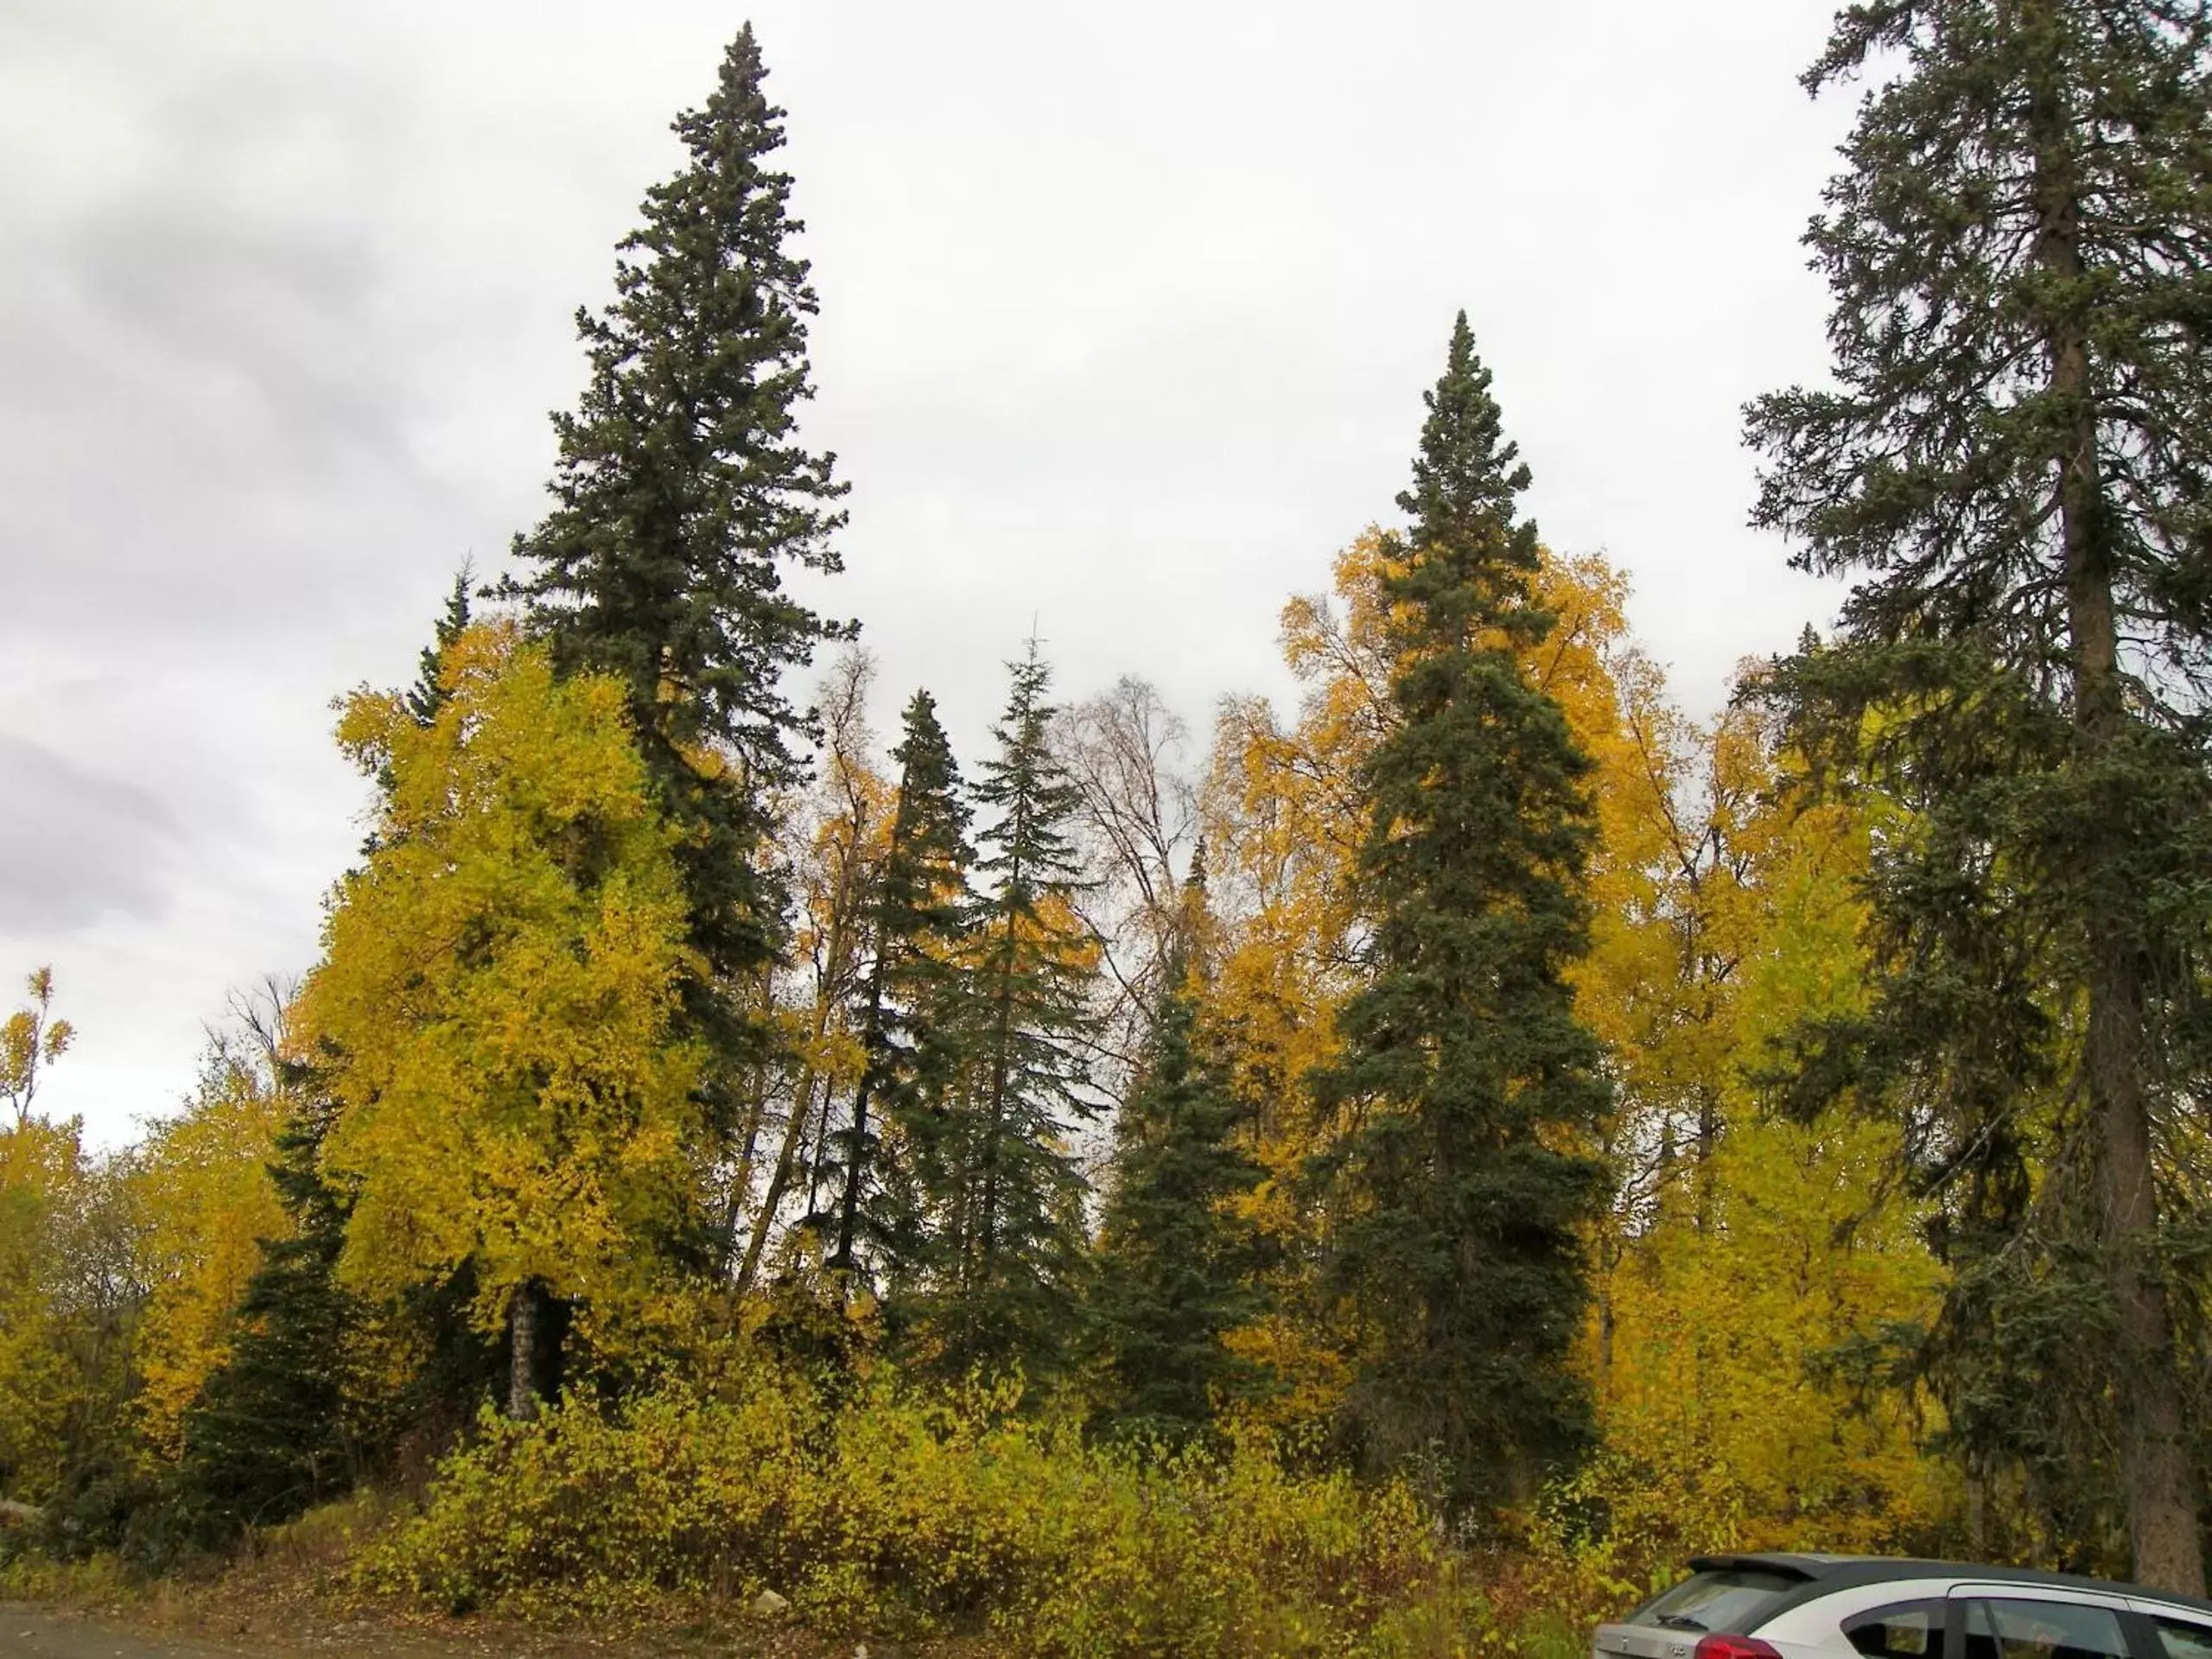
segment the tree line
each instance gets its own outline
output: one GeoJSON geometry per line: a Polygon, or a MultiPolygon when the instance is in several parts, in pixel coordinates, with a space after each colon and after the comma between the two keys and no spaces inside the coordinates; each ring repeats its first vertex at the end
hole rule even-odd
{"type": "Polygon", "coordinates": [[[2207,1434],[2208,679],[2212,12],[2190,0],[1877,0],[1844,11],[1808,89],[1866,79],[1857,123],[1806,242],[1832,289],[1833,384],[1754,402],[1758,522],[1852,588],[1835,628],[1738,673],[1735,699],[1710,723],[1685,717],[1628,632],[1619,573],[1546,547],[1520,501],[1530,481],[1464,314],[1447,337],[1397,511],[1338,556],[1334,592],[1289,602],[1281,639],[1301,700],[1228,699],[1205,753],[1141,680],[1064,705],[1036,644],[1014,655],[988,751],[962,762],[923,689],[880,747],[858,630],[798,601],[787,571],[836,572],[844,481],[802,434],[811,290],[757,41],[742,32],[618,257],[615,300],[578,321],[589,372],[559,435],[551,509],[488,589],[461,575],[410,687],[348,698],[338,739],[376,789],[371,836],[331,896],[320,959],[301,983],[242,1001],[186,1112],[105,1161],[31,1103],[68,1040],[43,976],[6,1033],[0,1165],[0,1488],[109,1538],[258,1525],[452,1444],[487,1397],[524,1422],[553,1395],[619,1400],[739,1343],[839,1377],[884,1364],[936,1388],[1019,1376],[1029,1407],[1135,1449],[1261,1428],[1320,1460],[1404,1479],[1474,1532],[1697,1544],[1942,1548],[2108,1569],[2201,1592],[2207,1434]]]}

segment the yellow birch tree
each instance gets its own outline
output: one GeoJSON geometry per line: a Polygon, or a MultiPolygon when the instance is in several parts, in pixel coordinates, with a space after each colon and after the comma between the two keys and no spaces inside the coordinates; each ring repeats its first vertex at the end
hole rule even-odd
{"type": "Polygon", "coordinates": [[[473,1266],[483,1328],[508,1327],[513,1359],[511,1409],[533,1414],[537,1300],[553,1294],[574,1304],[578,1334],[599,1341],[664,1283],[667,1247],[696,1224],[696,1054],[671,1034],[680,975],[691,969],[671,830],[658,812],[626,726],[622,687],[596,674],[556,680],[544,650],[500,625],[472,627],[447,647],[440,671],[443,702],[425,719],[394,693],[356,692],[344,705],[339,740],[364,772],[387,783],[365,863],[339,884],[325,929],[325,957],[304,987],[295,1019],[299,1046],[338,1108],[323,1153],[326,1167],[357,1189],[340,1276],[365,1294],[386,1296],[473,1266]]]}

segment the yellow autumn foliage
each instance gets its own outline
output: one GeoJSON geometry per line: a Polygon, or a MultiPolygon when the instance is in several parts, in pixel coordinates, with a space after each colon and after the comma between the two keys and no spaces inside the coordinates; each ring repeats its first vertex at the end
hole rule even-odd
{"type": "Polygon", "coordinates": [[[378,1297],[474,1263],[482,1323],[495,1326],[515,1288],[533,1281],[582,1305],[580,1330],[603,1338],[607,1315],[648,1299],[654,1252],[639,1242],[681,1225],[694,1196],[694,1052],[670,1035],[681,976],[691,963],[670,831],[655,810],[614,681],[587,674],[556,682],[545,653],[503,625],[470,628],[445,652],[442,708],[423,725],[397,695],[359,691],[345,703],[339,737],[364,772],[389,780],[367,862],[340,884],[325,927],[325,959],[304,986],[295,1015],[296,1038],[340,1108],[322,1154],[327,1168],[357,1186],[340,1276],[378,1297]]]}
{"type": "Polygon", "coordinates": [[[291,1224],[268,1173],[286,1107],[281,1095],[242,1059],[219,1049],[211,1058],[200,1089],[182,1114],[152,1128],[130,1178],[136,1210],[144,1219],[139,1254],[146,1280],[146,1302],[137,1347],[142,1382],[137,1405],[143,1433],[157,1456],[172,1460],[181,1453],[183,1417],[207,1377],[228,1355],[241,1299],[260,1262],[259,1241],[287,1236],[291,1224]]]}
{"type": "MultiPolygon", "coordinates": [[[[862,1064],[853,1011],[870,955],[867,896],[893,804],[859,720],[865,666],[847,666],[817,789],[783,803],[779,855],[795,903],[789,955],[747,990],[768,1034],[728,1159],[704,1168],[696,1052],[673,1035],[690,956],[673,842],[626,728],[621,689],[588,673],[564,678],[510,625],[473,627],[446,645],[437,709],[365,690],[345,702],[340,740],[380,793],[365,861],[331,895],[321,962],[291,1011],[289,1044],[334,1104],[322,1163],[354,1200],[340,1275],[380,1300],[473,1267],[485,1329],[533,1281],[571,1304],[575,1339],[644,1382],[616,1404],[572,1395],[527,1426],[489,1418],[436,1471],[425,1504],[366,1547],[364,1581],[436,1605],[590,1615],[738,1602],[772,1587],[821,1635],[974,1637],[1010,1654],[1460,1654],[1541,1642],[1638,1597],[1700,1548],[1892,1548],[1939,1539],[1961,1501],[1953,1473],[1923,1452],[1933,1408],[1875,1375],[1878,1338],[1929,1313],[1942,1287],[1879,1128],[1770,1118],[1760,1077],[1796,1024],[1862,995],[1859,897],[1874,809],[1802,804],[1772,732],[1748,706],[1690,721],[1629,638],[1624,582],[1600,559],[1545,556],[1536,587],[1558,626],[1522,658],[1592,759],[1591,950],[1573,969],[1577,1013],[1605,1041],[1617,1103],[1600,1139],[1616,1192],[1587,1238],[1593,1304],[1581,1364],[1603,1431],[1596,1458],[1522,1514],[1500,1554],[1467,1556],[1402,1488],[1332,1474],[1325,1436],[1362,1356],[1311,1293],[1330,1219],[1309,1166],[1340,1127],[1316,1119],[1304,1079],[1335,1052],[1335,1012],[1360,983],[1366,922],[1351,876],[1367,828],[1360,773],[1392,718],[1385,576],[1395,543],[1377,531],[1339,557],[1334,600],[1297,599],[1284,609],[1284,653],[1305,689],[1293,717],[1251,699],[1224,709],[1204,807],[1212,910],[1203,934],[1202,1019],[1232,1062],[1266,1179],[1244,1203],[1274,1246],[1270,1310],[1227,1338],[1274,1382],[1198,1450],[1164,1461],[1084,1445],[1076,1391],[1021,1412],[1012,1393],[924,1393],[871,1357],[878,1310],[812,1299],[814,1184],[862,1064]],[[662,1242],[696,1223],[704,1200],[728,1232],[730,1283],[675,1282],[662,1242]],[[855,1367],[830,1396],[768,1357],[813,1319],[855,1367]]],[[[189,1109],[111,1166],[35,1116],[0,1135],[0,1491],[43,1500],[63,1483],[78,1425],[105,1411],[130,1427],[133,1458],[174,1460],[193,1397],[228,1351],[258,1242],[289,1224],[265,1173],[284,1104],[251,1068],[216,1069],[189,1109]],[[111,1234],[126,1272],[73,1273],[71,1250],[111,1234]]],[[[1003,948],[1096,973],[1101,944],[1063,894],[1001,936],[944,945],[971,972],[1003,948]]],[[[397,1393],[423,1356],[385,1331],[384,1381],[397,1393]]]]}
{"type": "Polygon", "coordinates": [[[1713,933],[1730,936],[1730,974],[1710,995],[1699,1073],[1719,1092],[1725,1131],[1707,1151],[1685,1144],[1654,1186],[1602,1277],[1595,1370],[1606,1451],[1579,1482],[1585,1494],[1600,1494],[1614,1522],[1608,1536],[1580,1555],[1586,1571],[1643,1570],[1707,1548],[1790,1548],[1878,1552],[1924,1547],[1958,1513],[1957,1471],[1923,1450],[1936,1409],[1919,1392],[1880,1385],[1866,1363],[1885,1331],[1930,1317],[1941,1290],[1940,1268],[1918,1236],[1916,1211],[1883,1177],[1895,1164],[1894,1127],[1831,1121],[1809,1128],[1763,1113],[1757,1079],[1774,1061],[1773,1043],[1805,1016],[1849,1011],[1862,994],[1858,880],[1867,861],[1867,817],[1834,804],[1806,810],[1772,785],[1755,820],[1737,827],[1743,855],[1716,889],[1713,933]]]}
{"type": "MultiPolygon", "coordinates": [[[[1350,878],[1368,828],[1360,769],[1389,729],[1395,662],[1382,582],[1398,555],[1394,537],[1371,528],[1338,556],[1332,598],[1294,597],[1281,613],[1284,658],[1305,688],[1294,721],[1287,727],[1265,699],[1231,700],[1220,716],[1205,804],[1210,868],[1224,926],[1204,1012],[1236,1058],[1238,1088],[1255,1113],[1258,1156],[1271,1173],[1249,1204],[1263,1227],[1287,1248],[1274,1288],[1281,1311],[1230,1340],[1239,1352],[1268,1365],[1282,1389],[1255,1409],[1262,1420],[1281,1427],[1327,1417],[1349,1376],[1345,1356],[1301,1304],[1313,1220],[1297,1193],[1305,1164],[1342,1126],[1317,1121],[1306,1102],[1304,1078],[1335,1052],[1334,1013],[1357,983],[1361,918],[1350,878]]],[[[1658,895],[1678,731],[1657,672],[1627,646],[1626,582],[1601,559],[1545,554],[1535,583],[1537,599],[1557,620],[1548,636],[1522,653],[1523,673],[1560,703],[1578,743],[1596,764],[1591,786],[1602,834],[1588,880],[1595,914],[1592,953],[1577,975],[1578,1013],[1611,1044],[1626,1046],[1643,1033],[1676,1026],[1674,1006],[1653,1009],[1653,987],[1670,987],[1677,976],[1658,895]]]]}
{"type": "Polygon", "coordinates": [[[60,1478],[69,1451],[68,1422],[79,1404],[80,1378],[69,1357],[71,1313],[64,1271],[70,1217],[90,1176],[77,1125],[29,1116],[0,1132],[0,1494],[20,1501],[42,1502],[60,1478]]]}
{"type": "MultiPolygon", "coordinates": [[[[1627,632],[1625,582],[1601,559],[1546,555],[1535,586],[1555,627],[1522,658],[1524,673],[1557,701],[1593,767],[1589,785],[1599,837],[1585,882],[1592,909],[1591,950],[1573,970],[1577,1014],[1606,1044],[1617,1102],[1599,1151],[1617,1172],[1616,1200],[1590,1239],[1595,1303],[1586,1358],[1608,1449],[1584,1483],[1606,1490],[1618,1530],[1585,1577],[1624,1593],[1614,1569],[1633,1558],[1647,1569],[1687,1547],[1827,1539],[1837,1548],[1901,1541],[1937,1524],[1955,1496],[1921,1446],[1918,1402],[1891,1395],[1864,1412],[1829,1355],[1927,1312],[1938,1280],[1910,1213],[1877,1184],[1886,1151],[1865,1131],[1767,1123],[1753,1083],[1774,1038],[1859,983],[1854,879],[1864,864],[1866,827],[1832,806],[1808,812],[1783,790],[1773,734],[1751,706],[1732,707],[1708,726],[1686,719],[1627,632]],[[1712,1496],[1709,1528],[1696,1536],[1653,1531],[1683,1492],[1712,1496]]],[[[1332,1052],[1334,1012],[1356,982],[1361,925],[1350,877],[1365,828],[1358,770],[1389,724],[1390,646],[1382,588],[1395,543],[1372,530],[1338,556],[1333,600],[1297,598],[1283,612],[1284,657],[1306,689],[1289,725],[1263,699],[1231,702],[1222,713],[1206,802],[1210,861],[1225,924],[1206,1017],[1232,1038],[1270,1179],[1251,1205],[1286,1250],[1274,1313],[1230,1340],[1273,1370],[1280,1389],[1252,1414],[1278,1427],[1325,1419],[1349,1376],[1348,1352],[1300,1300],[1314,1219],[1297,1194],[1299,1173],[1335,1131],[1304,1107],[1302,1078],[1332,1052]]],[[[1549,1557],[1560,1567],[1574,1553],[1555,1539],[1549,1557]]]]}
{"type": "Polygon", "coordinates": [[[981,1636],[993,1652],[1098,1659],[1161,1654],[1401,1656],[1470,1654],[1483,1614],[1429,1521],[1402,1485],[1364,1488],[1341,1474],[1294,1474],[1261,1438],[1159,1464],[1085,1446],[1077,1434],[1020,1413],[1013,1388],[932,1398],[879,1377],[833,1400],[755,1358],[706,1384],[665,1388],[607,1412],[571,1399],[529,1427],[486,1420],[476,1446],[444,1465],[422,1514],[374,1546],[361,1567],[367,1583],[445,1608],[594,1614],[742,1603],[772,1589],[818,1634],[909,1639],[950,1633],[981,1636]]]}

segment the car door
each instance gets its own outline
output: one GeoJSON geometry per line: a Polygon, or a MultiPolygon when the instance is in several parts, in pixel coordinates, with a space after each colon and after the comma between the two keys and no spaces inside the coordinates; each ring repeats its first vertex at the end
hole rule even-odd
{"type": "Polygon", "coordinates": [[[2000,1583],[1959,1585],[1948,1592],[1954,1611],[1949,1628],[1961,1634],[1959,1659],[2160,1659],[2134,1651],[2128,1640],[2131,1609],[2125,1598],[2054,1586],[2000,1583]]]}
{"type": "Polygon", "coordinates": [[[2147,1659],[2212,1659],[2212,1614],[2145,1599],[2134,1599],[2132,1604],[2143,1622],[2137,1628],[2144,1630],[2152,1648],[2147,1659]]]}

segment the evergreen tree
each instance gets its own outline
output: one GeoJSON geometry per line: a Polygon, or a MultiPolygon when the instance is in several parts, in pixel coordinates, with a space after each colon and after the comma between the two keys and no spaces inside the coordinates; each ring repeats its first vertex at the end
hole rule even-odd
{"type": "MultiPolygon", "coordinates": [[[[1091,1309],[1103,1364],[1100,1422],[1116,1435],[1179,1445],[1209,1426],[1218,1401],[1249,1393],[1261,1380],[1257,1366],[1230,1351],[1223,1338],[1261,1313],[1265,1300],[1255,1286],[1260,1260],[1257,1225],[1230,1206],[1257,1186],[1266,1172],[1236,1142],[1248,1115],[1235,1098],[1226,1069],[1204,1042],[1185,948],[1171,953],[1166,992],[1151,1023],[1137,1083],[1116,1122],[1112,1187],[1104,1208],[1091,1309]]],[[[1185,916],[1203,904],[1203,876],[1186,883],[1185,916]]]]}
{"type": "Polygon", "coordinates": [[[2190,1375],[2163,1261],[2176,1223],[2160,1191],[2177,1135],[2200,1133],[2212,1037],[2202,993],[2212,899],[2207,693],[2212,690],[2212,269],[2211,13],[2202,0],[1883,0],[1847,10],[1805,84],[1815,92],[1873,64],[1897,73],[1867,98],[1808,241],[1831,284],[1836,390],[1770,395],[1750,410],[1750,436],[1769,456],[1755,521],[1796,537],[1802,568],[1857,576],[1834,643],[1802,651],[1777,677],[1805,752],[1893,791],[1912,815],[1883,848],[1871,879],[1883,974],[1867,1018],[1816,1034],[1800,1089],[1808,1101],[1846,1090],[1899,1114],[1916,1167],[1944,1200],[1938,1233],[1959,1286],[1929,1355],[1980,1453],[2056,1455],[2007,1437],[2025,1414],[2050,1423],[2048,1380],[2069,1375],[2073,1493],[2091,1490],[2115,1440],[2136,1576],[2169,1590],[2203,1590],[2190,1375]],[[2005,1380],[1998,1332],[2037,1313],[2067,1307],[2058,1339],[2005,1380]]]}
{"type": "Polygon", "coordinates": [[[1380,1467],[1427,1464],[1454,1507],[1531,1494],[1539,1476],[1576,1458],[1590,1437],[1590,1405],[1567,1362],[1586,1306],[1586,1274],[1579,1234],[1605,1196],[1601,1167],[1580,1152],[1609,1103],[1596,1039],[1576,1020],[1565,971],[1586,947],[1586,905],[1579,883],[1594,834],[1582,781],[1589,770],[1555,702],[1525,679],[1516,656],[1554,626],[1531,597],[1538,537],[1515,508],[1529,475],[1502,435],[1499,410],[1462,313],[1428,408],[1411,490],[1398,498],[1413,526],[1391,549],[1395,723],[1362,771],[1371,817],[1356,878],[1370,924],[1370,980],[1342,1011],[1343,1054],[1313,1080],[1317,1105],[1350,1124],[1322,1167],[1335,1178],[1336,1234],[1329,1281],[1354,1317],[1357,1370],[1347,1410],[1362,1455],[1380,1467]]]}
{"type": "Polygon", "coordinates": [[[748,25],[728,49],[713,97],[674,124],[690,164],[645,197],[643,225],[620,245],[615,301],[601,315],[578,313],[591,374],[576,412],[555,416],[560,447],[552,513],[514,549],[531,574],[502,590],[525,601],[534,626],[552,640],[560,669],[607,671],[626,687],[632,722],[668,815],[684,830],[682,858],[693,940],[708,969],[687,986],[688,1015],[727,1064],[755,1040],[728,988],[754,976],[777,949],[784,906],[760,854],[771,825],[770,795],[804,775],[794,742],[810,725],[780,689],[785,672],[809,661],[817,642],[850,631],[823,620],[784,588],[785,562],[825,572],[841,568],[830,539],[843,523],[830,455],[806,450],[796,433],[798,404],[811,396],[805,320],[817,310],[806,264],[785,248],[804,226],[786,213],[791,179],[769,164],[784,141],[781,111],[766,101],[761,54],[748,25]]]}
{"type": "Polygon", "coordinates": [[[419,724],[428,727],[434,722],[448,696],[442,680],[447,652],[472,624],[472,600],[473,565],[464,560],[448,593],[443,613],[434,624],[433,641],[419,652],[417,681],[405,694],[406,705],[419,724]]]}
{"type": "Polygon", "coordinates": [[[922,1162],[936,1158],[934,1126],[957,1064],[958,968],[951,955],[968,912],[969,813],[954,756],[929,692],[918,690],[905,711],[902,741],[893,754],[901,767],[897,806],[872,908],[874,950],[859,1032],[866,1058],[848,1127],[840,1136],[841,1189],[830,1268],[850,1274],[859,1272],[865,1247],[904,1277],[923,1251],[914,1201],[922,1162]],[[893,1167],[884,1182],[882,1121],[894,1125],[893,1167]]]}
{"type": "Polygon", "coordinates": [[[346,1491],[387,1465],[400,1435],[411,1430],[438,1439],[461,1431],[505,1373],[505,1353],[474,1328],[468,1318],[474,1270],[410,1290],[395,1308],[377,1309],[342,1285],[337,1271],[353,1205],[348,1188],[321,1170],[321,1151],[335,1111],[308,1067],[279,1058],[276,1063],[284,1092],[297,1103],[277,1141],[269,1173],[294,1224],[290,1235],[260,1241],[261,1261],[238,1306],[238,1334],[188,1410],[175,1490],[190,1530],[203,1541],[220,1543],[249,1527],[273,1525],[346,1491]],[[385,1368],[397,1344],[415,1357],[412,1376],[391,1376],[385,1368]]]}
{"type": "Polygon", "coordinates": [[[336,1264],[344,1243],[346,1208],[341,1192],[321,1174],[317,1161],[329,1114],[327,1103],[308,1102],[279,1136],[270,1176],[296,1226],[291,1236],[262,1241],[262,1260],[239,1306],[240,1330],[226,1360],[208,1376],[187,1416],[181,1485],[200,1524],[218,1536],[281,1522],[349,1489],[376,1448],[362,1443],[363,1403],[352,1362],[366,1311],[336,1280],[336,1264]]]}
{"type": "Polygon", "coordinates": [[[958,1087],[930,1130],[923,1171],[928,1213],[925,1287],[915,1300],[924,1351],[942,1372],[1019,1366],[1034,1379],[1058,1371],[1071,1336],[1084,1241],[1082,1201],[1087,1187],[1071,1143],[1073,1132],[1098,1111],[1085,1086],[1087,1049],[1096,1026],[1090,1003],[1097,951],[1071,902],[1082,880],[1068,827],[1080,799],[1050,747],[1049,671],[1033,645],[1026,659],[1011,665],[1012,689],[976,799],[995,815],[977,867],[989,884],[972,909],[963,942],[969,983],[963,1012],[958,1087]]]}
{"type": "MultiPolygon", "coordinates": [[[[473,567],[466,560],[455,575],[442,613],[434,623],[432,641],[419,652],[417,680],[403,693],[404,705],[420,726],[431,726],[448,696],[442,682],[447,652],[471,624],[473,567]]],[[[379,767],[374,779],[380,795],[388,800],[395,785],[389,765],[379,767]]],[[[373,856],[382,843],[373,830],[363,840],[363,856],[373,856]]]]}

